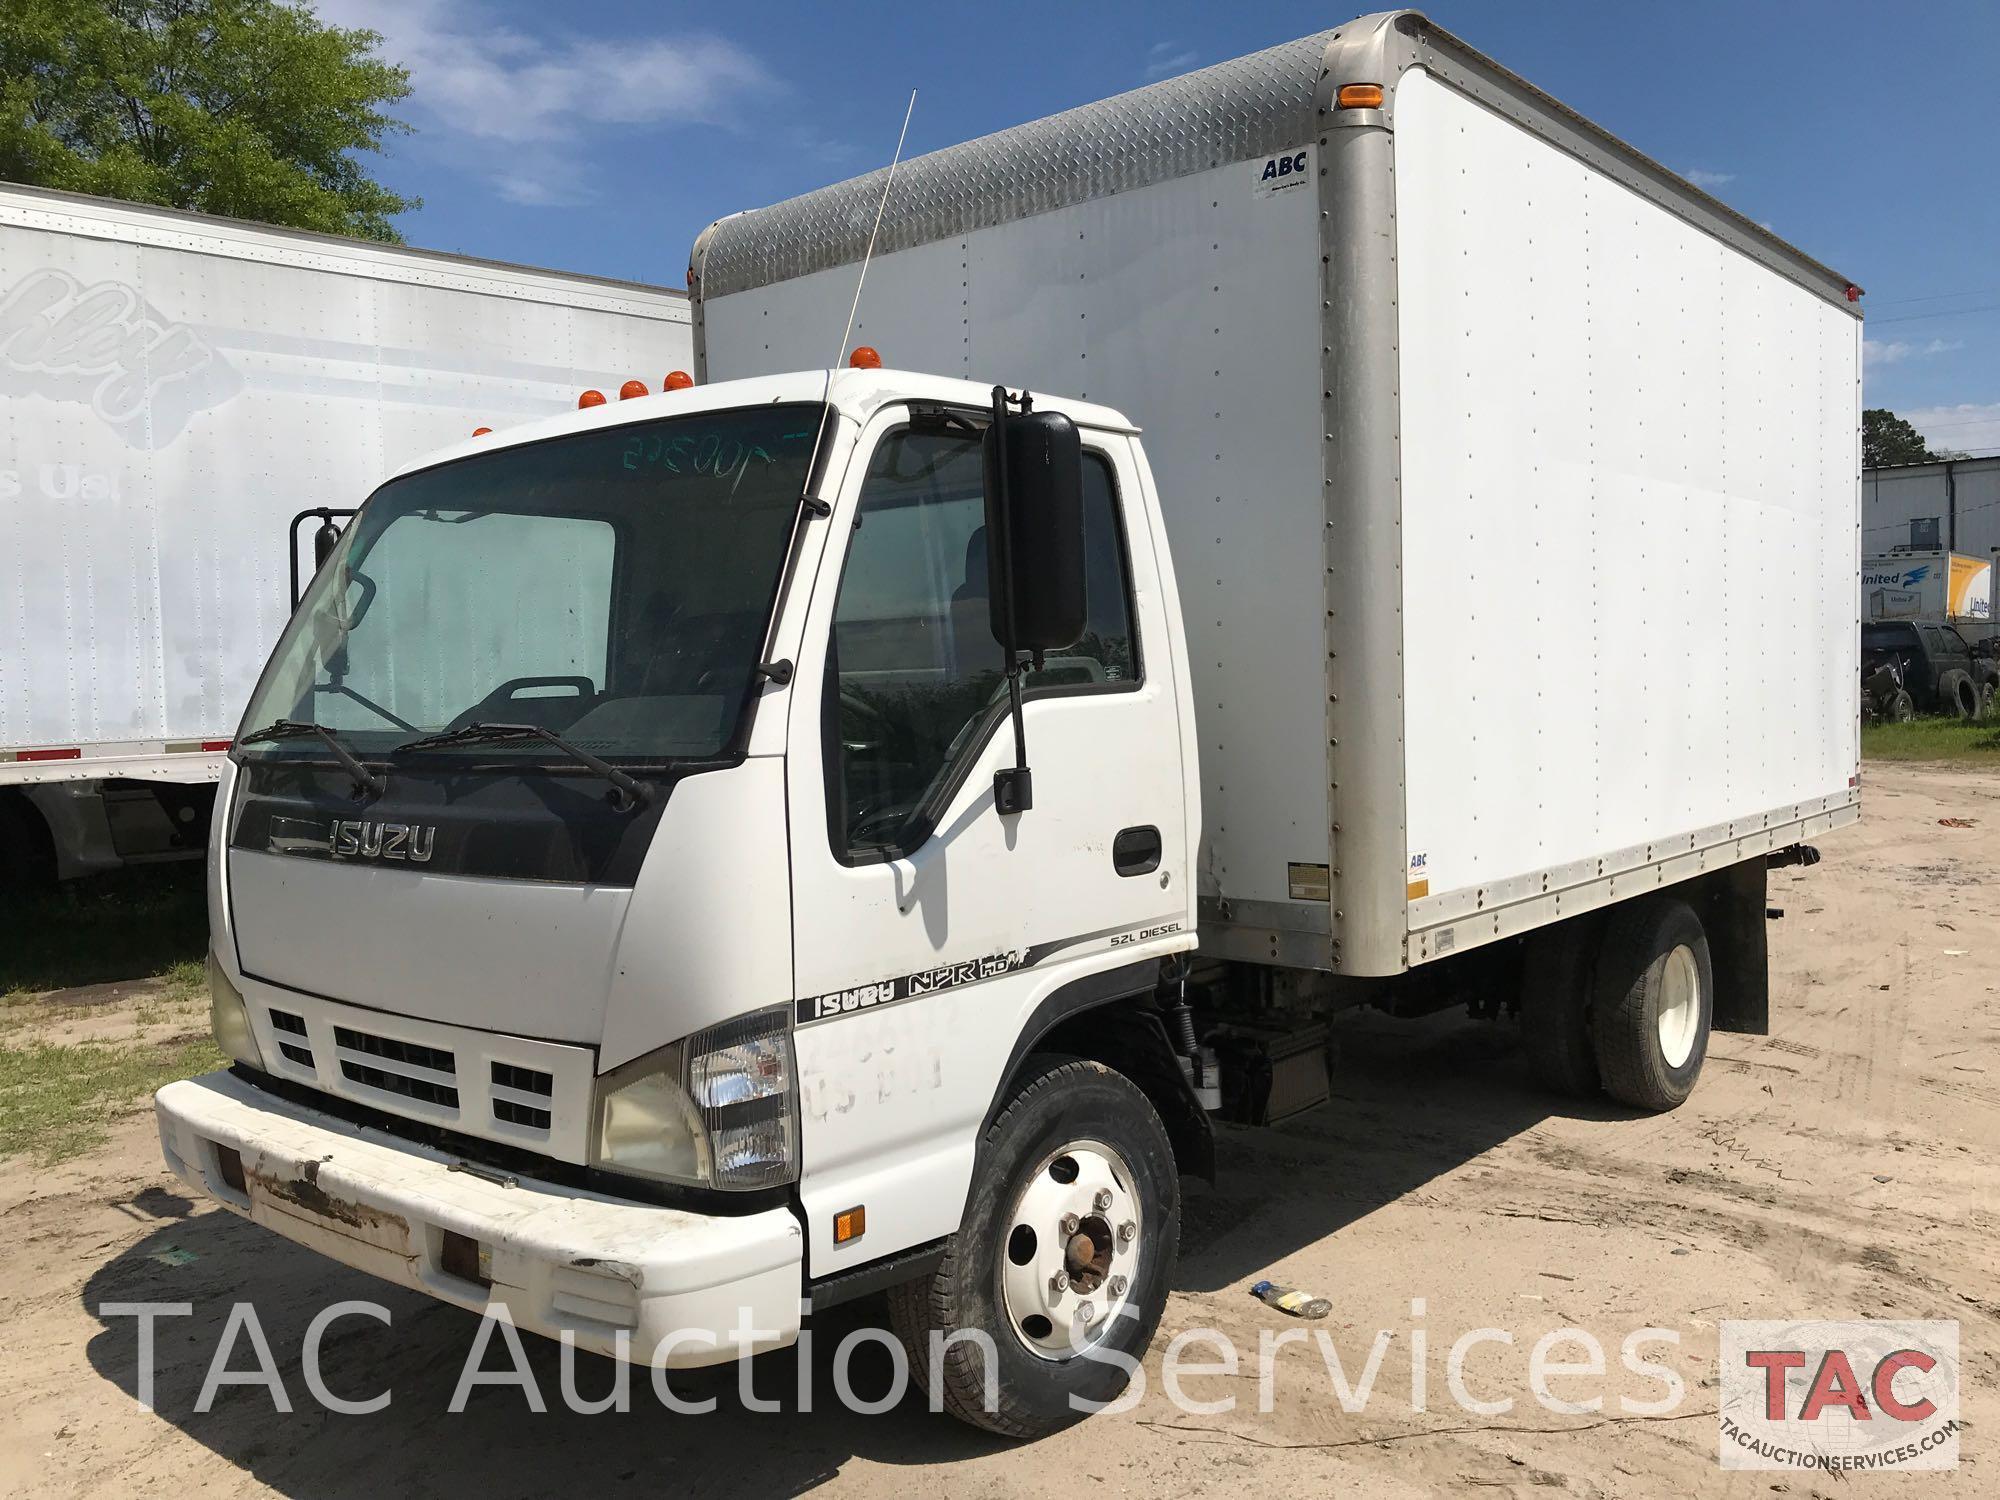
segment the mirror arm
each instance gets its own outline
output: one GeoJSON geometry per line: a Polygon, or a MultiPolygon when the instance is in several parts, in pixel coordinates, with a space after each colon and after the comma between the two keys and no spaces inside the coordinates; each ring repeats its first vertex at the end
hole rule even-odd
{"type": "MultiPolygon", "coordinates": [[[[1005,386],[996,385],[992,392],[997,491],[994,521],[997,527],[996,554],[999,565],[1007,683],[1015,743],[1015,766],[995,772],[994,795],[996,810],[1004,816],[1022,813],[1033,806],[1032,774],[1027,761],[1022,703],[1021,660],[1016,645],[1013,562],[1011,535],[1011,500],[1007,464],[1006,418],[1010,398],[1005,386]]],[[[1029,398],[1024,391],[1020,402],[1024,410],[1028,409],[1029,398]]]]}

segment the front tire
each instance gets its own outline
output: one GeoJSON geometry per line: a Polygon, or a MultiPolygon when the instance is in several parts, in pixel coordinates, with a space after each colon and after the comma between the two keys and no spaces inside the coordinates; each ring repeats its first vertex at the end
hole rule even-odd
{"type": "Polygon", "coordinates": [[[1162,1316],[1178,1241],[1180,1209],[1178,1175],[1167,1131],[1146,1096],[1121,1074],[1092,1061],[1037,1056],[984,1136],[962,1224],[933,1272],[889,1291],[891,1323],[908,1353],[913,1374],[927,1392],[937,1384],[946,1411],[975,1426],[1011,1437],[1035,1438],[1072,1424],[1120,1394],[1162,1316]]]}
{"type": "Polygon", "coordinates": [[[1672,897],[1656,896],[1633,901],[1614,910],[1607,922],[1598,958],[1591,1036],[1604,1089],[1613,1099],[1640,1109],[1662,1112],[1678,1107],[1691,1094],[1705,1059],[1712,1019],[1714,980],[1709,948],[1700,920],[1686,903],[1672,897]]]}

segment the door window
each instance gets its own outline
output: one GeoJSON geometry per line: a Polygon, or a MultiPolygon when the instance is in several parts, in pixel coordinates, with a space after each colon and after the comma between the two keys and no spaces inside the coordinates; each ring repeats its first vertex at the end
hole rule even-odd
{"type": "MultiPolygon", "coordinates": [[[[991,630],[981,444],[977,435],[904,429],[885,437],[869,464],[835,610],[826,684],[830,832],[836,853],[849,861],[899,856],[923,842],[970,760],[1005,713],[1004,655],[991,630]]],[[[1085,453],[1084,474],[1087,622],[1084,636],[1026,677],[1027,696],[1125,689],[1140,680],[1126,557],[1109,466],[1101,456],[1085,453]]]]}

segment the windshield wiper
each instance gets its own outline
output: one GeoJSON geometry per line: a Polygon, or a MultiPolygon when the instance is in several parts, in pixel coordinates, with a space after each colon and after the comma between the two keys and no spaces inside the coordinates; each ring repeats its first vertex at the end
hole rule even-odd
{"type": "Polygon", "coordinates": [[[651,799],[649,790],[629,774],[571,743],[552,730],[537,724],[473,723],[454,730],[448,730],[407,741],[393,748],[393,754],[493,741],[537,739],[553,747],[609,782],[628,799],[628,805],[643,805],[651,799]]]}
{"type": "Polygon", "coordinates": [[[384,780],[369,769],[330,729],[318,724],[281,719],[269,725],[238,737],[237,744],[245,744],[311,736],[321,738],[354,780],[357,790],[365,790],[379,798],[387,788],[384,780]]]}

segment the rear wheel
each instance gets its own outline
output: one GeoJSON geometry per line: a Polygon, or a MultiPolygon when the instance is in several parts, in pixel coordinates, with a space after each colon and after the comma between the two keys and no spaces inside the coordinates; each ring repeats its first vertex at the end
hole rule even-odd
{"type": "Polygon", "coordinates": [[[1713,1010],[1713,973],[1708,943],[1700,921],[1686,902],[1660,895],[1635,901],[1611,912],[1599,950],[1591,1035],[1603,1087],[1612,1098],[1638,1108],[1665,1112],[1680,1105],[1692,1091],[1705,1058],[1713,1010]]]}
{"type": "Polygon", "coordinates": [[[1939,680],[1938,689],[1941,710],[1967,720],[1977,717],[1980,705],[1977,689],[1968,675],[1960,671],[1954,670],[1943,673],[1939,680]]]}
{"type": "Polygon", "coordinates": [[[1528,938],[1523,969],[1520,1008],[1524,1049],[1534,1078],[1549,1090],[1575,1097],[1594,1096],[1601,1088],[1589,1023],[1593,969],[1603,921],[1594,913],[1539,929],[1528,938]]]}
{"type": "Polygon", "coordinates": [[[946,1411],[976,1426],[1014,1437],[1036,1437],[1076,1422],[1124,1390],[1128,1367],[1148,1346],[1163,1311],[1180,1228],[1178,1178],[1169,1138],[1147,1097],[1120,1073],[1090,1061],[1037,1057],[985,1135],[963,1221],[935,1271],[889,1292],[891,1320],[926,1391],[937,1384],[946,1411]]]}

